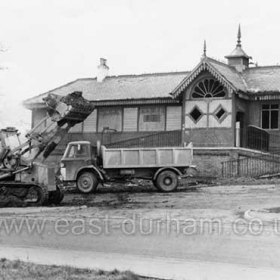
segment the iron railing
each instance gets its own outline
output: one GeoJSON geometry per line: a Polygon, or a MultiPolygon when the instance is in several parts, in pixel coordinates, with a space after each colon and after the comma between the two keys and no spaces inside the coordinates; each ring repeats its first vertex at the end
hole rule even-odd
{"type": "Polygon", "coordinates": [[[132,138],[116,142],[111,142],[103,143],[109,148],[118,148],[139,147],[163,147],[182,146],[182,137],[181,130],[175,130],[173,131],[167,131],[150,134],[149,135],[132,138]]]}
{"type": "Polygon", "coordinates": [[[258,127],[254,126],[249,126],[241,131],[240,129],[240,134],[243,139],[240,146],[255,150],[261,151],[261,153],[257,155],[252,152],[251,156],[247,155],[246,157],[230,160],[222,163],[222,177],[258,177],[264,175],[270,175],[280,173],[280,135],[276,133],[272,133],[258,127]]]}
{"type": "Polygon", "coordinates": [[[270,138],[270,134],[265,130],[259,127],[253,126],[251,125],[247,127],[245,131],[241,131],[241,135],[246,135],[246,138],[245,147],[252,149],[263,151],[269,151],[270,138]]]}
{"type": "Polygon", "coordinates": [[[250,156],[242,158],[227,161],[222,163],[222,177],[259,177],[263,175],[269,175],[276,174],[280,173],[280,154],[263,154],[258,156],[250,156]]]}

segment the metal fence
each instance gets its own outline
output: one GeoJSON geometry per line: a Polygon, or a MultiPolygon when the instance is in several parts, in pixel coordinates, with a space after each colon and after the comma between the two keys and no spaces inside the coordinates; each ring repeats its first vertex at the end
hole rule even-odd
{"type": "Polygon", "coordinates": [[[222,162],[222,177],[259,177],[263,175],[269,175],[276,174],[280,173],[280,160],[279,155],[274,155],[272,156],[249,157],[233,160],[231,160],[226,162],[222,162]]]}
{"type": "Polygon", "coordinates": [[[176,130],[172,131],[167,131],[156,133],[151,134],[149,135],[138,137],[133,138],[116,142],[111,142],[110,144],[109,140],[105,145],[109,148],[118,148],[139,147],[165,147],[178,146],[182,146],[182,134],[181,130],[176,130]]]}
{"type": "Polygon", "coordinates": [[[230,160],[222,163],[222,177],[259,177],[263,175],[269,175],[276,174],[280,173],[280,135],[276,133],[270,133],[258,127],[254,126],[250,126],[240,132],[243,137],[243,142],[241,146],[251,149],[263,152],[258,155],[252,153],[252,155],[237,159],[230,160]]]}
{"type": "Polygon", "coordinates": [[[243,135],[246,135],[245,147],[262,151],[269,151],[270,141],[270,135],[268,132],[261,128],[254,126],[249,126],[244,130],[243,131],[243,135]]]}

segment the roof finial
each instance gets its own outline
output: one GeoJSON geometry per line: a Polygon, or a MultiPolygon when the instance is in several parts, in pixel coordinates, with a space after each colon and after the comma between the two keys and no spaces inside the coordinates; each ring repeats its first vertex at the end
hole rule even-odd
{"type": "Polygon", "coordinates": [[[241,28],[239,23],[237,38],[237,47],[241,47],[241,28]]]}
{"type": "Polygon", "coordinates": [[[204,40],[203,49],[203,57],[206,57],[206,40],[204,40]]]}

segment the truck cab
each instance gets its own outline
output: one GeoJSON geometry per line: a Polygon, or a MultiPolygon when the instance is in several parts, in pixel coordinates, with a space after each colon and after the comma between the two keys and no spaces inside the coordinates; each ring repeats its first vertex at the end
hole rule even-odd
{"type": "Polygon", "coordinates": [[[84,193],[88,193],[94,191],[98,184],[98,180],[102,180],[103,179],[102,175],[97,167],[97,158],[96,147],[93,147],[89,141],[76,141],[68,143],[68,144],[60,163],[60,171],[64,182],[77,182],[77,186],[80,191],[84,193]],[[97,178],[93,176],[96,172],[97,178]]]}

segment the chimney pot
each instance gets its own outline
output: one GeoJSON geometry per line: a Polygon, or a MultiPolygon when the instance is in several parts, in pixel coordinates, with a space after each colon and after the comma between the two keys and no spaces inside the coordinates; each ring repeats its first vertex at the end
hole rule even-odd
{"type": "Polygon", "coordinates": [[[98,67],[97,81],[99,82],[103,82],[106,77],[107,77],[109,72],[109,68],[106,64],[107,60],[104,58],[100,58],[100,65],[98,67]]]}

